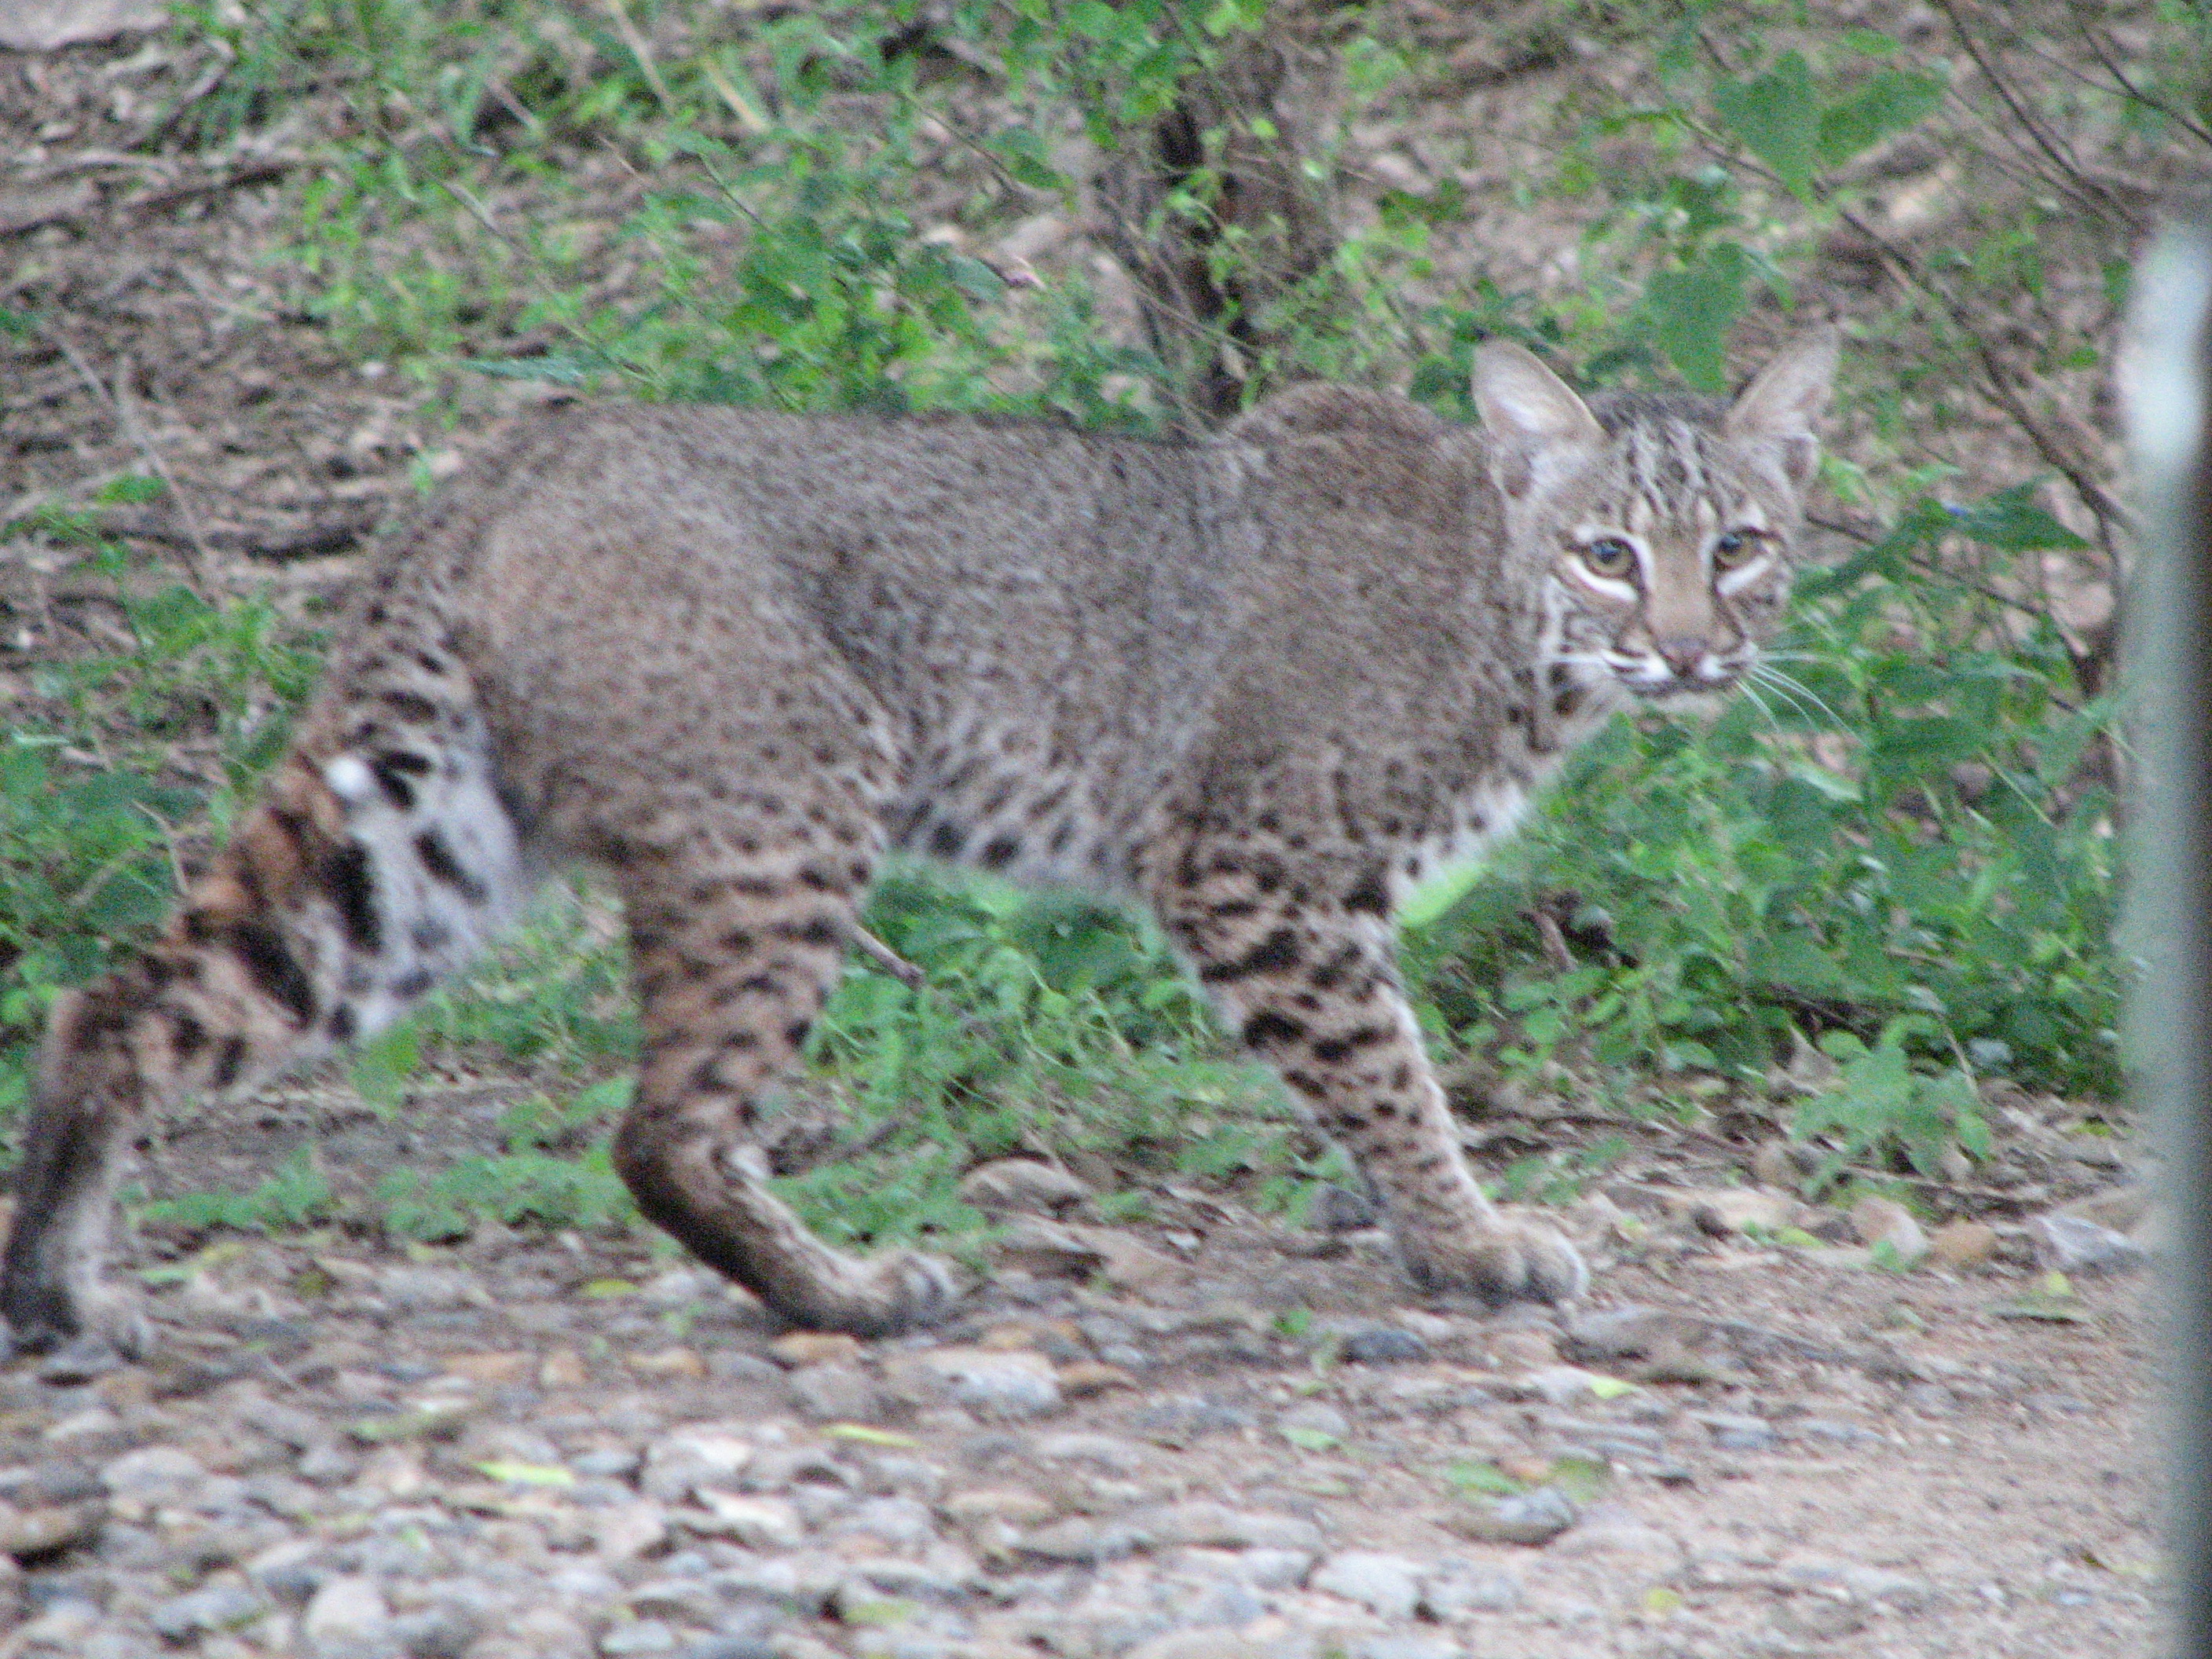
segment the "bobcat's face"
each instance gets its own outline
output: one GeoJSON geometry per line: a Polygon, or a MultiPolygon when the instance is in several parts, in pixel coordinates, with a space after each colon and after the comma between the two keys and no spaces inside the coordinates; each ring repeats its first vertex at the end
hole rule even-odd
{"type": "Polygon", "coordinates": [[[1820,329],[1784,349],[1729,406],[1692,396],[1608,395],[1589,405],[1527,351],[1501,342],[1486,344],[1477,356],[1475,390],[1490,440],[1492,477],[1504,503],[1509,538],[1528,559],[1545,562],[1540,661],[1586,684],[1611,679],[1648,698],[1725,690],[1747,674],[1780,622],[1790,586],[1792,545],[1818,453],[1812,425],[1827,400],[1838,350],[1833,331],[1820,329]]]}
{"type": "Polygon", "coordinates": [[[1796,503],[1768,480],[1744,477],[1727,440],[1708,425],[1652,410],[1629,420],[1584,476],[1565,480],[1553,500],[1553,562],[1548,576],[1547,656],[1586,681],[1608,675],[1640,696],[1656,697],[1726,690],[1751,668],[1759,647],[1778,625],[1789,592],[1796,503]]]}

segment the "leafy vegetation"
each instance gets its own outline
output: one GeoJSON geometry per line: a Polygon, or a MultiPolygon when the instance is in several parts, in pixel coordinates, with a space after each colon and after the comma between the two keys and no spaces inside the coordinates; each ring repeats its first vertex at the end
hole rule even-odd
{"type": "MultiPolygon", "coordinates": [[[[313,106],[323,136],[296,196],[288,252],[301,301],[359,356],[394,366],[449,416],[513,379],[791,408],[976,409],[1156,430],[1187,416],[1193,368],[1243,347],[1249,389],[1310,372],[1393,385],[1462,420],[1474,344],[1510,333],[1596,385],[1670,378],[1721,392],[1741,341],[1793,313],[1842,304],[1851,338],[1830,530],[1856,550],[1802,581],[1795,632],[1763,679],[1709,727],[1658,712],[1617,723],[1492,866],[1425,898],[1406,958],[1440,1055],[1540,1084],[1564,1065],[1633,1107],[1685,1109],[1723,1087],[1849,1164],[1933,1169],[1987,1148],[1976,1085],[1992,1078],[2100,1097],[2116,1091],[2113,794],[2126,763],[2113,709],[2109,590],[2127,530],[2089,410],[2155,181],[2203,157],[2201,8],[2138,8],[2155,50],[2108,74],[2109,19],[1941,5],[1950,31],[1892,36],[1778,3],[1560,5],[1491,47],[1538,65],[1595,52],[1607,73],[1567,77],[1547,146],[1511,188],[1582,228],[1575,281],[1500,281],[1455,239],[1475,203],[1449,161],[1337,216],[1328,258],[1272,291],[1262,334],[1201,319],[1194,350],[1163,354],[1106,322],[1115,298],[1066,232],[1097,157],[1135,155],[1266,29],[1297,29],[1334,68],[1304,167],[1332,179],[1364,127],[1411,121],[1437,100],[1450,50],[1382,7],[1322,27],[1252,0],[1036,0],[930,9],[884,0],[759,14],[638,0],[572,9],[524,0],[290,0],[249,9],[180,6],[180,40],[219,42],[228,68],[167,130],[210,146],[313,106]],[[2066,32],[2081,72],[2023,98],[2042,23],[2066,32]],[[1837,1062],[1824,1090],[1797,1100],[1775,1073],[1808,1042],[1837,1062]],[[1916,235],[1912,214],[1931,191],[1949,205],[1941,235],[1916,235]]],[[[1271,1086],[1231,1060],[1157,938],[1111,910],[898,871],[876,896],[870,927],[929,975],[921,989],[854,964],[816,1037],[814,1084],[843,1114],[835,1143],[787,1184],[817,1224],[848,1238],[968,1226],[953,1182],[974,1159],[1041,1146],[1243,1180],[1279,1207],[1340,1168],[1295,1130],[1271,1086]]],[[[31,1031],[54,989],[91,975],[167,902],[179,826],[220,825],[278,744],[313,657],[260,601],[223,606],[124,581],[131,647],[70,671],[67,729],[10,733],[0,770],[0,1106],[21,1101],[31,1031]],[[198,765],[179,769],[176,740],[213,733],[198,765]]],[[[546,910],[512,951],[356,1060],[364,1093],[394,1105],[428,1054],[495,1052],[568,1090],[623,1063],[635,1043],[611,931],[589,900],[546,910]]],[[[553,1116],[517,1116],[503,1155],[386,1184],[385,1224],[415,1237],[449,1237],[476,1216],[610,1225],[628,1212],[592,1138],[623,1095],[599,1081],[553,1116]]],[[[1228,101],[1133,237],[1184,240],[1224,286],[1258,243],[1231,210],[1237,143],[1275,131],[1228,101]]],[[[204,1220],[258,1226],[313,1206],[305,1165],[204,1220]]],[[[52,519],[40,533],[95,543],[86,523],[52,519]]]]}

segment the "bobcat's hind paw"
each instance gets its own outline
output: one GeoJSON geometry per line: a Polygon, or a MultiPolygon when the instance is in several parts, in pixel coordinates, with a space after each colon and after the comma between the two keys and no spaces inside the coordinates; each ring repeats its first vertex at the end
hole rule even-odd
{"type": "Polygon", "coordinates": [[[1559,1231],[1541,1224],[1502,1221],[1450,1239],[1431,1236],[1401,1239],[1401,1249],[1409,1274],[1423,1290],[1433,1293],[1472,1292],[1492,1308],[1519,1300],[1557,1304],[1577,1299],[1588,1286],[1589,1273],[1575,1247],[1559,1231]]]}
{"type": "Polygon", "coordinates": [[[119,1364],[145,1358],[154,1347],[153,1326],[134,1297],[104,1285],[87,1293],[68,1296],[44,1287],[27,1292],[14,1289],[0,1307],[0,1363],[43,1356],[39,1374],[55,1381],[67,1380],[81,1371],[85,1381],[119,1364]]]}
{"type": "Polygon", "coordinates": [[[794,1296],[769,1298],[775,1311],[796,1325],[815,1330],[841,1332],[864,1338],[887,1337],[934,1325],[949,1317],[963,1294],[962,1281],[950,1263],[919,1251],[898,1249],[865,1258],[839,1257],[838,1271],[794,1296]]]}

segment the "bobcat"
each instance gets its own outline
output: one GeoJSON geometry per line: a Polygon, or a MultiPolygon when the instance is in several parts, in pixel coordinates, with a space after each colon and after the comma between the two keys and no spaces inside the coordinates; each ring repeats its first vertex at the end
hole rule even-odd
{"type": "Polygon", "coordinates": [[[1524,349],[1491,342],[1475,362],[1480,430],[1454,427],[1402,398],[1320,384],[1285,392],[1204,442],[1157,442],[976,418],[811,418],[702,407],[578,406],[532,417],[380,553],[339,630],[326,682],[258,804],[155,943],[53,1009],[34,1088],[0,1301],[16,1350],[145,1340],[100,1279],[115,1170],[140,1112],[197,1091],[246,1091],[277,1066],[383,1027],[499,933],[553,862],[581,860],[607,872],[625,905],[644,1035],[635,1103],[615,1134],[614,1162],[645,1215],[795,1324],[875,1335],[939,1318],[957,1295],[952,1274],[921,1253],[850,1257],[817,1241],[769,1189],[754,1109],[793,1061],[835,980],[872,872],[889,848],[1148,902],[1237,1033],[1355,1156],[1382,1200],[1410,1275],[1428,1290],[1561,1301],[1583,1291],[1585,1268],[1561,1235],[1494,1212],[1470,1175],[1393,966],[1391,915],[1410,883],[1502,834],[1561,757],[1626,698],[1720,690],[1742,677],[1780,614],[1838,346],[1825,329],[1787,345],[1729,405],[1685,394],[1582,398],[1524,349]]]}

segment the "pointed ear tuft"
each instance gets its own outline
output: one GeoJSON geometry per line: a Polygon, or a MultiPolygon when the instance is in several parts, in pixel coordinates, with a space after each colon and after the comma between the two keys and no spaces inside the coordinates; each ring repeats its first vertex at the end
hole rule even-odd
{"type": "Polygon", "coordinates": [[[1839,333],[1833,325],[1824,325],[1804,332],[1785,344],[1747,386],[1728,412],[1723,423],[1724,434],[1741,444],[1778,450],[1781,471],[1802,491],[1810,483],[1819,459],[1815,425],[1829,402],[1839,351],[1839,333]]]}
{"type": "Polygon", "coordinates": [[[1588,459],[1606,444],[1604,432],[1578,395],[1530,352],[1510,341],[1492,340],[1480,344],[1474,356],[1472,390],[1492,444],[1493,479],[1503,494],[1514,499],[1528,494],[1540,480],[1588,459]]]}

